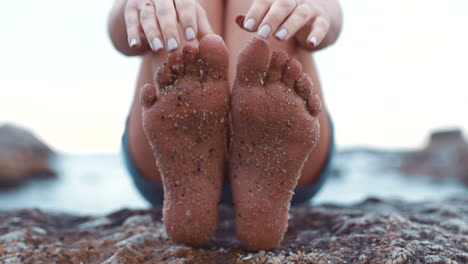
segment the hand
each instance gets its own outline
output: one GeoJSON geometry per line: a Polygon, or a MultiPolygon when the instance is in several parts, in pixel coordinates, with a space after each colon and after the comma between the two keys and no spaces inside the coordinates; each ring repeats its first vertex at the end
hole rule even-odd
{"type": "Polygon", "coordinates": [[[294,36],[302,44],[311,48],[316,48],[322,42],[329,30],[331,22],[330,17],[322,6],[320,6],[317,0],[255,0],[251,6],[246,16],[240,16],[235,20],[241,27],[250,32],[254,32],[258,30],[258,35],[265,39],[272,35],[281,40],[286,40],[294,36]]]}
{"type": "Polygon", "coordinates": [[[189,41],[203,36],[212,32],[206,13],[199,3],[194,0],[128,0],[126,4],[124,13],[129,45],[133,48],[141,47],[143,41],[147,41],[153,51],[161,50],[165,46],[168,51],[173,51],[179,47],[179,23],[185,39],[189,41]]]}

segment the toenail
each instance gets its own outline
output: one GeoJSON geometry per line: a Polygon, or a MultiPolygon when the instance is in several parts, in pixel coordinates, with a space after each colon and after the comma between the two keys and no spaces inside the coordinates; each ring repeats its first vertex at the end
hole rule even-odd
{"type": "Polygon", "coordinates": [[[271,27],[268,25],[266,24],[262,26],[258,32],[259,36],[265,39],[267,38],[271,31],[271,27]]]}
{"type": "Polygon", "coordinates": [[[153,38],[152,43],[152,47],[153,51],[157,51],[161,49],[162,47],[163,49],[163,45],[160,39],[156,37],[157,38],[153,38]]]}
{"type": "Polygon", "coordinates": [[[250,18],[246,20],[244,24],[244,28],[248,30],[252,31],[255,25],[255,20],[252,18],[250,18]]]}
{"type": "Polygon", "coordinates": [[[177,49],[178,47],[177,40],[176,42],[175,38],[169,38],[167,42],[167,47],[168,51],[171,51],[177,49]]]}
{"type": "Polygon", "coordinates": [[[189,28],[186,28],[185,32],[185,36],[186,40],[191,40],[195,39],[196,34],[195,33],[194,29],[191,27],[187,27],[189,28]]]}
{"type": "Polygon", "coordinates": [[[288,31],[287,30],[283,28],[284,29],[282,29],[275,34],[275,37],[281,40],[284,40],[288,34],[288,31]]]}

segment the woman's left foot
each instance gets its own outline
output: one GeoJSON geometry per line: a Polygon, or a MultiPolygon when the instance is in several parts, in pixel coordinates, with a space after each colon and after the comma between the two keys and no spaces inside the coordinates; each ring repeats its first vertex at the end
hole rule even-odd
{"type": "Polygon", "coordinates": [[[288,213],[293,192],[306,159],[318,141],[320,129],[317,117],[320,109],[320,99],[316,94],[312,94],[312,82],[308,75],[302,72],[300,63],[294,59],[289,59],[285,52],[276,52],[270,57],[269,47],[264,40],[255,39],[246,44],[239,55],[236,80],[231,97],[231,112],[233,133],[230,154],[230,177],[236,214],[236,232],[243,246],[251,250],[269,249],[279,245],[288,226],[288,213]]]}

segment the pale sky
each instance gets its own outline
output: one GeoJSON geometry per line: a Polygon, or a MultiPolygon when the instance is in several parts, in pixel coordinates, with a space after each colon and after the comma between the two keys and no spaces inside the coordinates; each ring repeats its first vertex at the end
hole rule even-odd
{"type": "MultiPolygon", "coordinates": [[[[334,119],[338,145],[344,147],[360,145],[391,148],[422,146],[429,130],[458,126],[468,131],[468,37],[466,28],[468,24],[468,0],[342,0],[345,18],[341,38],[334,46],[316,54],[317,62],[327,103],[334,119]]],[[[114,0],[90,0],[72,1],[46,0],[42,1],[25,0],[21,1],[3,1],[0,10],[0,31],[2,35],[0,50],[0,122],[9,121],[31,128],[43,139],[58,151],[73,152],[119,152],[120,140],[133,91],[139,62],[139,58],[127,58],[116,52],[111,45],[106,32],[107,15],[114,0]]]]}

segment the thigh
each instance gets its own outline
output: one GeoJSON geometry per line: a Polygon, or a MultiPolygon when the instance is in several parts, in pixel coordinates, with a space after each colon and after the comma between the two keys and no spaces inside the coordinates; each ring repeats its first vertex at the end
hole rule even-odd
{"type": "Polygon", "coordinates": [[[224,6],[224,2],[226,1],[220,0],[198,0],[198,1],[202,6],[205,10],[206,12],[214,33],[218,35],[223,36],[223,29],[224,23],[223,18],[224,6]]]}

